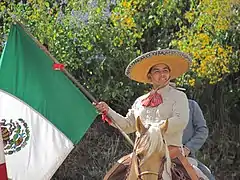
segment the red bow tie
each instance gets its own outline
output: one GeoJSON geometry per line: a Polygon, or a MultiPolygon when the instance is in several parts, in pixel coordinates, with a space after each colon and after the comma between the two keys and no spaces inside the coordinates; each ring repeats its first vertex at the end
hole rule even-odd
{"type": "Polygon", "coordinates": [[[142,102],[142,106],[149,107],[149,106],[151,107],[155,107],[161,104],[162,102],[163,104],[163,99],[161,95],[159,93],[155,92],[151,94],[146,98],[141,101],[142,102]]]}

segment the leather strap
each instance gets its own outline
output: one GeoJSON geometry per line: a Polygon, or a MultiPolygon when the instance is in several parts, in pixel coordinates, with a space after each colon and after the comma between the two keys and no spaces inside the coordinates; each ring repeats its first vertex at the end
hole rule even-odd
{"type": "Polygon", "coordinates": [[[183,156],[181,152],[179,147],[177,146],[168,146],[169,150],[170,156],[171,159],[178,158],[181,162],[188,174],[191,178],[191,180],[197,180],[199,179],[195,171],[191,165],[188,161],[186,157],[183,156]]]}

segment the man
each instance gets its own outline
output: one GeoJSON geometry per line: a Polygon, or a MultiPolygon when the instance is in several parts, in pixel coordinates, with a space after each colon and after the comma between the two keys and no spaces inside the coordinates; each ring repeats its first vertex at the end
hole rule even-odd
{"type": "MultiPolygon", "coordinates": [[[[189,110],[190,108],[189,120],[188,124],[184,131],[183,138],[183,142],[185,155],[190,157],[195,158],[195,153],[202,147],[206,140],[208,136],[208,128],[201,109],[196,101],[189,99],[189,110]]],[[[214,176],[212,175],[210,171],[204,164],[199,161],[197,161],[198,165],[198,168],[211,180],[215,180],[214,176]]]]}
{"type": "MultiPolygon", "coordinates": [[[[111,116],[126,133],[131,133],[136,131],[135,126],[135,121],[138,116],[143,120],[144,125],[151,123],[159,124],[159,126],[168,119],[168,129],[164,137],[165,141],[168,145],[170,153],[170,159],[180,166],[173,168],[174,172],[172,175],[178,176],[181,178],[185,177],[185,179],[197,180],[198,178],[194,170],[185,157],[181,154],[180,149],[182,146],[182,140],[183,132],[189,121],[189,108],[187,96],[182,92],[175,89],[169,86],[169,81],[178,77],[189,70],[191,62],[191,58],[185,53],[175,50],[159,50],[146,53],[138,57],[129,64],[125,71],[127,76],[131,79],[135,81],[152,85],[152,90],[148,93],[141,96],[137,99],[125,117],[119,114],[112,109],[104,102],[99,102],[95,107],[102,113],[106,113],[111,116]]],[[[112,179],[116,180],[115,174],[117,168],[113,167],[104,179],[112,179]]]]}

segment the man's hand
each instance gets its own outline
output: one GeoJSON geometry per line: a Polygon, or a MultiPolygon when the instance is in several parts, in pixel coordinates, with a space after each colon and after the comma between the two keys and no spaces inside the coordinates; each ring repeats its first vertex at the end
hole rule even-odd
{"type": "Polygon", "coordinates": [[[184,152],[184,154],[186,157],[189,156],[190,152],[191,152],[188,148],[184,146],[183,148],[184,152]]]}
{"type": "Polygon", "coordinates": [[[96,109],[100,112],[102,113],[105,112],[107,113],[109,109],[109,106],[104,102],[100,102],[96,104],[97,103],[93,103],[94,106],[95,104],[96,109]]]}

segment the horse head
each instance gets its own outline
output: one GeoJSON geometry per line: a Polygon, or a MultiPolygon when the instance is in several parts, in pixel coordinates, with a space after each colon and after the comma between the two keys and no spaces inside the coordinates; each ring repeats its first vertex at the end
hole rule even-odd
{"type": "Polygon", "coordinates": [[[132,155],[132,161],[130,170],[128,178],[128,180],[156,180],[158,179],[158,175],[162,173],[163,172],[164,162],[166,152],[166,148],[164,138],[164,134],[166,133],[168,126],[168,120],[164,121],[160,126],[158,122],[158,124],[152,123],[145,127],[139,117],[136,120],[136,138],[132,155]]]}

